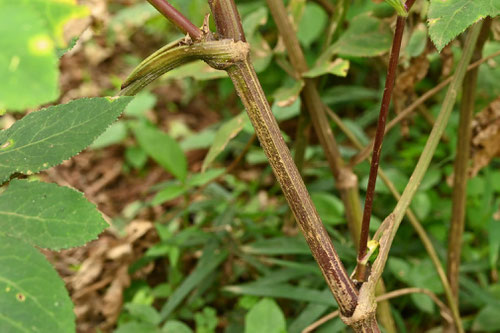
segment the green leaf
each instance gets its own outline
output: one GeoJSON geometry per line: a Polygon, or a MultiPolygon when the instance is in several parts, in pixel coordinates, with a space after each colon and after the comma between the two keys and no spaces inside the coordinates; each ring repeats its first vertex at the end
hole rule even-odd
{"type": "Polygon", "coordinates": [[[182,184],[170,184],[170,185],[166,187],[157,193],[153,199],[151,203],[154,206],[160,205],[165,202],[175,199],[184,194],[187,190],[187,188],[182,184]]]}
{"type": "Polygon", "coordinates": [[[324,192],[315,192],[311,194],[311,198],[314,204],[317,209],[322,221],[328,224],[335,225],[340,224],[344,222],[344,206],[341,200],[335,196],[331,194],[324,192]]]}
{"type": "Polygon", "coordinates": [[[325,62],[317,64],[311,69],[303,74],[304,77],[314,78],[320,76],[327,74],[332,74],[338,76],[343,77],[347,76],[350,64],[348,60],[340,59],[342,58],[338,58],[331,62],[325,62]]]}
{"type": "Polygon", "coordinates": [[[99,149],[107,147],[111,145],[119,143],[126,139],[127,135],[127,127],[125,123],[121,121],[117,121],[110,126],[107,130],[94,141],[90,147],[94,149],[99,149]]]}
{"type": "Polygon", "coordinates": [[[249,122],[249,119],[245,112],[239,113],[239,115],[228,121],[220,127],[216,134],[213,142],[203,162],[202,171],[205,171],[207,168],[225,148],[231,139],[235,137],[244,127],[247,122],[249,122]]]}
{"type": "Polygon", "coordinates": [[[435,308],[434,303],[430,297],[428,295],[419,293],[412,293],[410,297],[414,303],[421,311],[432,314],[433,313],[435,308]]]}
{"type": "Polygon", "coordinates": [[[408,12],[407,12],[404,4],[404,0],[385,0],[390,6],[394,8],[399,16],[407,17],[408,16],[408,12]]]}
{"type": "Polygon", "coordinates": [[[156,325],[160,323],[161,319],[156,309],[149,305],[137,303],[125,303],[125,309],[135,318],[150,324],[156,325]]]}
{"type": "Polygon", "coordinates": [[[179,321],[173,320],[166,322],[161,331],[163,333],[191,333],[193,332],[190,327],[183,323],[179,321]]]}
{"type": "Polygon", "coordinates": [[[133,131],[138,142],[144,151],[166,170],[183,182],[187,175],[187,160],[182,150],[177,142],[167,134],[145,123],[141,123],[136,126],[134,126],[133,131]]]}
{"type": "Polygon", "coordinates": [[[309,48],[312,43],[322,35],[324,34],[326,24],[328,19],[327,15],[323,9],[316,4],[308,2],[306,5],[305,10],[301,19],[299,25],[297,32],[297,37],[301,43],[305,48],[309,48]]]}
{"type": "Polygon", "coordinates": [[[286,323],[284,315],[277,303],[272,299],[264,298],[252,307],[252,309],[245,315],[245,333],[263,332],[270,333],[283,333],[286,329],[286,323]]]}
{"type": "Polygon", "coordinates": [[[0,234],[15,237],[37,246],[56,250],[83,245],[97,236],[108,225],[97,210],[95,205],[86,200],[81,193],[66,187],[61,187],[55,184],[23,180],[12,180],[7,189],[0,197],[0,234]]]}
{"type": "Polygon", "coordinates": [[[161,318],[164,319],[168,317],[190,292],[212,273],[224,260],[227,256],[228,252],[223,250],[219,251],[215,250],[216,243],[208,243],[203,250],[203,254],[195,268],[191,273],[181,284],[168,299],[167,303],[162,307],[160,314],[161,318]]]}
{"type": "Polygon", "coordinates": [[[392,34],[389,25],[381,20],[366,14],[355,16],[351,21],[348,29],[340,37],[337,41],[333,44],[323,53],[318,61],[320,63],[328,61],[333,55],[338,54],[342,56],[361,57],[370,57],[382,55],[388,51],[391,46],[392,38],[392,34]]]}
{"type": "Polygon", "coordinates": [[[79,99],[66,104],[51,107],[29,114],[6,130],[0,132],[0,182],[4,182],[12,174],[16,172],[27,174],[35,173],[53,166],[77,154],[94,141],[120,114],[131,99],[130,97],[121,97],[116,99],[104,98],[79,99]]]}
{"type": "Polygon", "coordinates": [[[486,16],[494,17],[500,14],[500,2],[491,0],[431,0],[428,15],[428,19],[429,33],[432,40],[439,52],[452,40],[457,36],[463,32],[470,26],[486,16]]]}
{"type": "Polygon", "coordinates": [[[187,186],[191,188],[194,187],[202,186],[217,178],[225,173],[225,169],[212,169],[201,173],[197,173],[192,175],[187,181],[187,186]]]}
{"type": "Polygon", "coordinates": [[[131,321],[119,326],[114,332],[115,333],[134,333],[141,332],[156,333],[160,333],[160,330],[154,325],[150,323],[141,322],[137,321],[131,321]]]}
{"type": "Polygon", "coordinates": [[[0,290],[2,294],[0,298],[0,332],[46,332],[57,333],[62,332],[66,333],[75,332],[75,318],[72,304],[64,285],[58,274],[41,253],[31,246],[18,239],[0,235],[0,290]]]}
{"type": "Polygon", "coordinates": [[[488,305],[482,309],[474,320],[472,328],[474,332],[496,332],[500,331],[500,322],[498,318],[500,311],[500,304],[491,304],[493,305],[488,305]]]}
{"type": "Polygon", "coordinates": [[[58,79],[58,61],[57,48],[66,46],[63,39],[63,24],[72,18],[83,17],[89,12],[85,7],[77,6],[74,1],[38,0],[22,1],[0,0],[0,61],[0,109],[20,110],[53,101],[59,96],[58,79]]]}

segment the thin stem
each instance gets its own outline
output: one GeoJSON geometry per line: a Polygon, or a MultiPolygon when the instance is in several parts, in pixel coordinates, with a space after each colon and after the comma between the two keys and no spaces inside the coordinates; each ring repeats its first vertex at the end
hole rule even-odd
{"type": "MultiPolygon", "coordinates": [[[[442,316],[445,321],[450,322],[452,319],[449,313],[449,310],[443,302],[431,291],[427,289],[421,288],[404,288],[398,290],[392,291],[377,297],[376,300],[378,302],[384,301],[395,298],[410,294],[421,293],[429,296],[436,304],[440,308],[440,312],[442,316]]],[[[337,310],[326,315],[310,325],[305,328],[301,333],[307,333],[312,332],[319,327],[329,321],[339,316],[340,312],[337,310]]]]}
{"type": "MultiPolygon", "coordinates": [[[[387,75],[381,105],[376,132],[375,136],[367,190],[364,208],[358,252],[358,264],[356,270],[356,277],[358,281],[365,281],[367,277],[366,270],[366,265],[359,264],[366,255],[367,243],[369,236],[369,228],[371,215],[372,211],[374,194],[377,175],[377,171],[379,166],[382,144],[385,132],[385,126],[395,81],[398,62],[401,45],[406,19],[405,17],[397,16],[396,27],[391,50],[387,75]]],[[[414,1],[408,0],[405,6],[408,12],[414,1]]]]}
{"type": "Polygon", "coordinates": [[[181,13],[165,0],[146,0],[154,7],[164,16],[183,32],[188,34],[194,40],[201,40],[203,35],[201,30],[196,26],[181,13]]]}
{"type": "MultiPolygon", "coordinates": [[[[246,59],[238,62],[226,69],[246,109],[261,144],[289,204],[303,232],[307,242],[343,314],[350,316],[354,311],[357,305],[357,290],[348,275],[322,223],[284,141],[261,86],[248,56],[246,59]]],[[[214,0],[209,2],[215,19],[219,35],[225,38],[237,38],[244,41],[244,35],[236,8],[232,0],[214,0]]]]}
{"type": "MultiPolygon", "coordinates": [[[[387,125],[385,130],[385,134],[396,126],[399,122],[407,117],[415,110],[433,96],[435,95],[448,85],[453,79],[453,76],[449,76],[435,87],[429,90],[416,100],[409,106],[395,116],[387,125]]],[[[372,150],[373,145],[373,141],[366,146],[355,156],[351,160],[349,164],[353,166],[358,164],[365,160],[370,154],[372,150]]],[[[498,51],[473,63],[468,66],[467,71],[473,70],[489,60],[494,58],[500,56],[500,51],[498,51]]]]}
{"type": "MultiPolygon", "coordinates": [[[[479,22],[471,27],[466,39],[462,55],[452,82],[448,90],[442,105],[441,111],[430,134],[423,151],[412,175],[404,191],[393,212],[385,219],[374,238],[380,241],[380,251],[373,265],[372,272],[368,281],[363,286],[373,291],[378,280],[381,276],[386,263],[391,246],[399,226],[427,170],[439,142],[441,136],[445,129],[455,102],[458,90],[462,82],[472,55],[481,28],[482,22],[479,22]]],[[[463,332],[463,328],[460,322],[455,322],[457,331],[463,332]]]]}
{"type": "MultiPolygon", "coordinates": [[[[478,74],[478,68],[468,72],[465,76],[463,83],[463,88],[458,134],[458,138],[454,168],[454,174],[452,200],[452,214],[448,241],[447,258],[447,274],[455,300],[458,304],[459,274],[460,258],[462,246],[462,236],[465,224],[466,193],[467,182],[468,178],[467,174],[470,156],[470,142],[472,133],[471,124],[473,114],[478,74]]],[[[484,22],[471,60],[476,61],[481,58],[483,46],[488,37],[491,24],[491,19],[486,18],[484,22]]]]}
{"type": "MultiPolygon", "coordinates": [[[[452,291],[442,264],[436,251],[431,241],[424,228],[416,216],[409,207],[406,212],[406,215],[412,226],[421,240],[436,270],[442,284],[449,307],[454,321],[459,321],[460,317],[457,303],[453,296],[452,291]]],[[[352,132],[334,112],[325,105],[325,109],[327,113],[348,138],[356,147],[358,149],[362,149],[363,147],[361,143],[352,132]]],[[[391,193],[398,202],[400,200],[401,196],[393,183],[384,172],[382,168],[379,168],[378,175],[386,185],[391,193]]]]}

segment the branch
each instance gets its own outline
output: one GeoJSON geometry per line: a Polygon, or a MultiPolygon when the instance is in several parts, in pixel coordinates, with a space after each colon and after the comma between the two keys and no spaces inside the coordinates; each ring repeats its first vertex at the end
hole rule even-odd
{"type": "Polygon", "coordinates": [[[164,16],[170,21],[178,28],[185,33],[189,34],[190,37],[194,40],[201,40],[203,35],[202,31],[189,20],[181,13],[175,9],[172,5],[165,0],[147,0],[153,6],[164,16]]]}
{"type": "MultiPolygon", "coordinates": [[[[409,106],[395,116],[387,125],[385,130],[385,134],[396,126],[399,122],[407,117],[416,109],[425,102],[444,88],[453,80],[453,76],[450,76],[433,88],[429,90],[416,100],[409,106]]],[[[373,146],[373,141],[366,146],[356,155],[352,158],[349,164],[353,166],[358,164],[365,160],[370,154],[372,150],[373,146]]],[[[467,67],[467,71],[473,70],[489,60],[494,58],[500,56],[500,51],[498,51],[473,63],[467,67]]]]}
{"type": "MultiPolygon", "coordinates": [[[[432,130],[410,180],[405,189],[393,212],[386,218],[377,232],[374,238],[380,241],[380,251],[373,265],[372,272],[367,283],[363,284],[360,293],[365,288],[373,292],[377,282],[380,278],[386,263],[391,246],[401,221],[427,170],[440,139],[445,129],[455,102],[458,90],[464,78],[468,63],[469,63],[483,22],[479,22],[471,27],[466,39],[462,55],[452,82],[448,90],[439,115],[432,130]]],[[[464,332],[460,322],[455,323],[458,332],[464,332]]]]}
{"type": "MultiPolygon", "coordinates": [[[[436,304],[440,309],[441,315],[446,322],[452,322],[452,318],[449,310],[446,306],[434,293],[427,289],[421,288],[406,288],[402,289],[396,290],[377,297],[375,301],[379,302],[399,297],[410,294],[417,293],[421,293],[429,296],[436,304]]],[[[340,312],[336,310],[318,320],[304,329],[301,333],[308,333],[313,331],[325,323],[339,316],[340,312]]]]}
{"type": "MultiPolygon", "coordinates": [[[[359,241],[358,254],[356,270],[356,279],[359,281],[365,281],[367,277],[367,271],[366,264],[362,264],[366,255],[367,243],[369,236],[369,227],[372,210],[375,187],[383,140],[385,132],[385,126],[395,81],[398,62],[404,29],[406,21],[406,17],[397,15],[396,27],[391,50],[388,69],[377,126],[374,142],[368,182],[361,229],[361,233],[359,241]]],[[[405,3],[406,11],[409,11],[415,0],[409,0],[405,3]]]]}
{"type": "MultiPolygon", "coordinates": [[[[352,314],[357,304],[357,290],[348,275],[322,223],[284,141],[261,86],[248,56],[226,69],[244,105],[265,153],[288,202],[303,232],[307,242],[342,312],[348,315],[352,314]]],[[[210,4],[219,34],[222,38],[231,38],[243,41],[245,39],[240,20],[233,1],[229,0],[211,0],[210,4]]]]}

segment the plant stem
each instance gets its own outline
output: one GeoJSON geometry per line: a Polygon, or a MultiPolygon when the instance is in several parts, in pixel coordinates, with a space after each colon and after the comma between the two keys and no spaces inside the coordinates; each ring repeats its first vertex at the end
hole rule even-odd
{"type": "MultiPolygon", "coordinates": [[[[256,133],[287,200],[302,230],[310,248],[329,286],[339,305],[340,311],[348,317],[353,313],[357,305],[357,290],[348,275],[323,225],[294,163],[290,153],[282,137],[278,126],[249,58],[244,59],[226,69],[248,113],[256,133]]],[[[244,35],[238,13],[232,0],[213,0],[209,1],[219,34],[223,38],[231,38],[237,40],[244,40],[244,35]]]]}
{"type": "MultiPolygon", "coordinates": [[[[431,241],[424,228],[410,207],[406,211],[406,215],[412,226],[414,228],[422,242],[436,270],[442,284],[449,307],[454,321],[460,321],[460,317],[457,303],[453,296],[452,290],[445,273],[443,266],[435,249],[431,241]]],[[[358,150],[363,148],[361,143],[352,132],[334,112],[325,105],[325,109],[327,113],[355,146],[358,150]]],[[[400,201],[401,195],[393,183],[384,172],[382,168],[379,168],[378,175],[389,189],[396,201],[400,201]]]]}
{"type": "MultiPolygon", "coordinates": [[[[426,101],[447,86],[452,80],[454,76],[450,76],[434,87],[429,90],[416,100],[409,106],[395,116],[387,125],[385,129],[385,134],[397,125],[400,121],[404,119],[408,116],[416,109],[426,101]]],[[[355,156],[351,160],[350,165],[353,166],[358,164],[365,160],[370,154],[372,150],[373,146],[373,141],[366,146],[355,156]]],[[[478,67],[485,62],[500,55],[500,51],[498,51],[473,63],[468,66],[467,71],[470,71],[478,67]]]]}
{"type": "MultiPolygon", "coordinates": [[[[452,212],[447,253],[447,274],[455,300],[458,304],[459,273],[460,257],[462,246],[462,238],[465,222],[465,212],[467,191],[466,190],[468,177],[467,172],[470,158],[471,122],[473,115],[478,73],[478,67],[466,73],[463,83],[463,88],[458,134],[458,138],[454,168],[454,174],[452,200],[452,212]]],[[[487,40],[491,24],[491,20],[487,18],[484,22],[472,58],[474,62],[481,58],[484,44],[487,40]]]]}
{"type": "Polygon", "coordinates": [[[153,6],[163,15],[183,32],[188,34],[194,40],[201,40],[203,35],[201,30],[196,26],[181,13],[175,9],[172,5],[165,0],[147,0],[153,6]]]}
{"type": "MultiPolygon", "coordinates": [[[[449,310],[443,302],[431,291],[427,289],[421,288],[404,288],[389,292],[379,296],[377,296],[376,301],[380,302],[410,294],[421,293],[429,296],[436,304],[440,309],[441,314],[446,321],[451,321],[452,319],[449,314],[449,310]]],[[[336,310],[321,318],[315,322],[304,329],[301,333],[307,333],[312,332],[319,327],[325,323],[339,316],[340,312],[336,310]]]]}
{"type": "MultiPolygon", "coordinates": [[[[361,207],[357,185],[358,184],[356,175],[348,168],[346,168],[339,149],[324,110],[323,105],[314,80],[306,78],[304,81],[305,85],[301,94],[302,99],[309,114],[315,131],[323,148],[331,170],[336,181],[337,187],[340,190],[341,198],[346,208],[346,215],[349,229],[354,238],[359,240],[359,232],[361,221],[359,212],[361,207]]],[[[295,34],[290,32],[295,31],[290,21],[282,0],[266,0],[277,27],[286,47],[291,64],[299,76],[308,70],[308,66],[299,42],[295,34]]]]}
{"type": "MultiPolygon", "coordinates": [[[[387,261],[390,248],[403,217],[424,176],[433,156],[441,136],[445,129],[455,102],[458,90],[462,82],[479,34],[483,22],[479,22],[471,27],[466,39],[462,55],[453,78],[443,102],[441,110],[411,177],[404,191],[393,212],[386,218],[377,232],[374,238],[380,241],[380,251],[373,265],[372,272],[367,283],[362,286],[360,293],[363,292],[363,288],[373,291],[375,289],[376,283],[381,276],[384,268],[387,261]]],[[[457,331],[464,332],[460,321],[455,323],[457,331]]]]}
{"type": "MultiPolygon", "coordinates": [[[[372,159],[370,169],[362,221],[360,238],[359,242],[356,272],[356,279],[359,281],[366,281],[367,275],[367,270],[366,265],[361,263],[366,255],[367,244],[369,236],[369,228],[371,215],[372,211],[377,172],[379,165],[383,139],[385,132],[385,126],[395,81],[398,62],[401,45],[406,19],[405,17],[397,16],[396,27],[391,50],[387,75],[381,105],[373,147],[372,159]]],[[[408,0],[405,5],[408,12],[414,1],[408,0]]]]}

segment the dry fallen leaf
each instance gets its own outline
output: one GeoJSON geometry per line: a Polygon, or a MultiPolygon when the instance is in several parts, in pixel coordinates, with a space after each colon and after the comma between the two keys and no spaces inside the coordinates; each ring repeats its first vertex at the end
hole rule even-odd
{"type": "Polygon", "coordinates": [[[486,108],[475,116],[472,122],[472,138],[471,143],[472,161],[472,165],[469,171],[469,176],[474,177],[483,167],[487,166],[494,157],[500,157],[500,99],[499,97],[486,108]]]}

